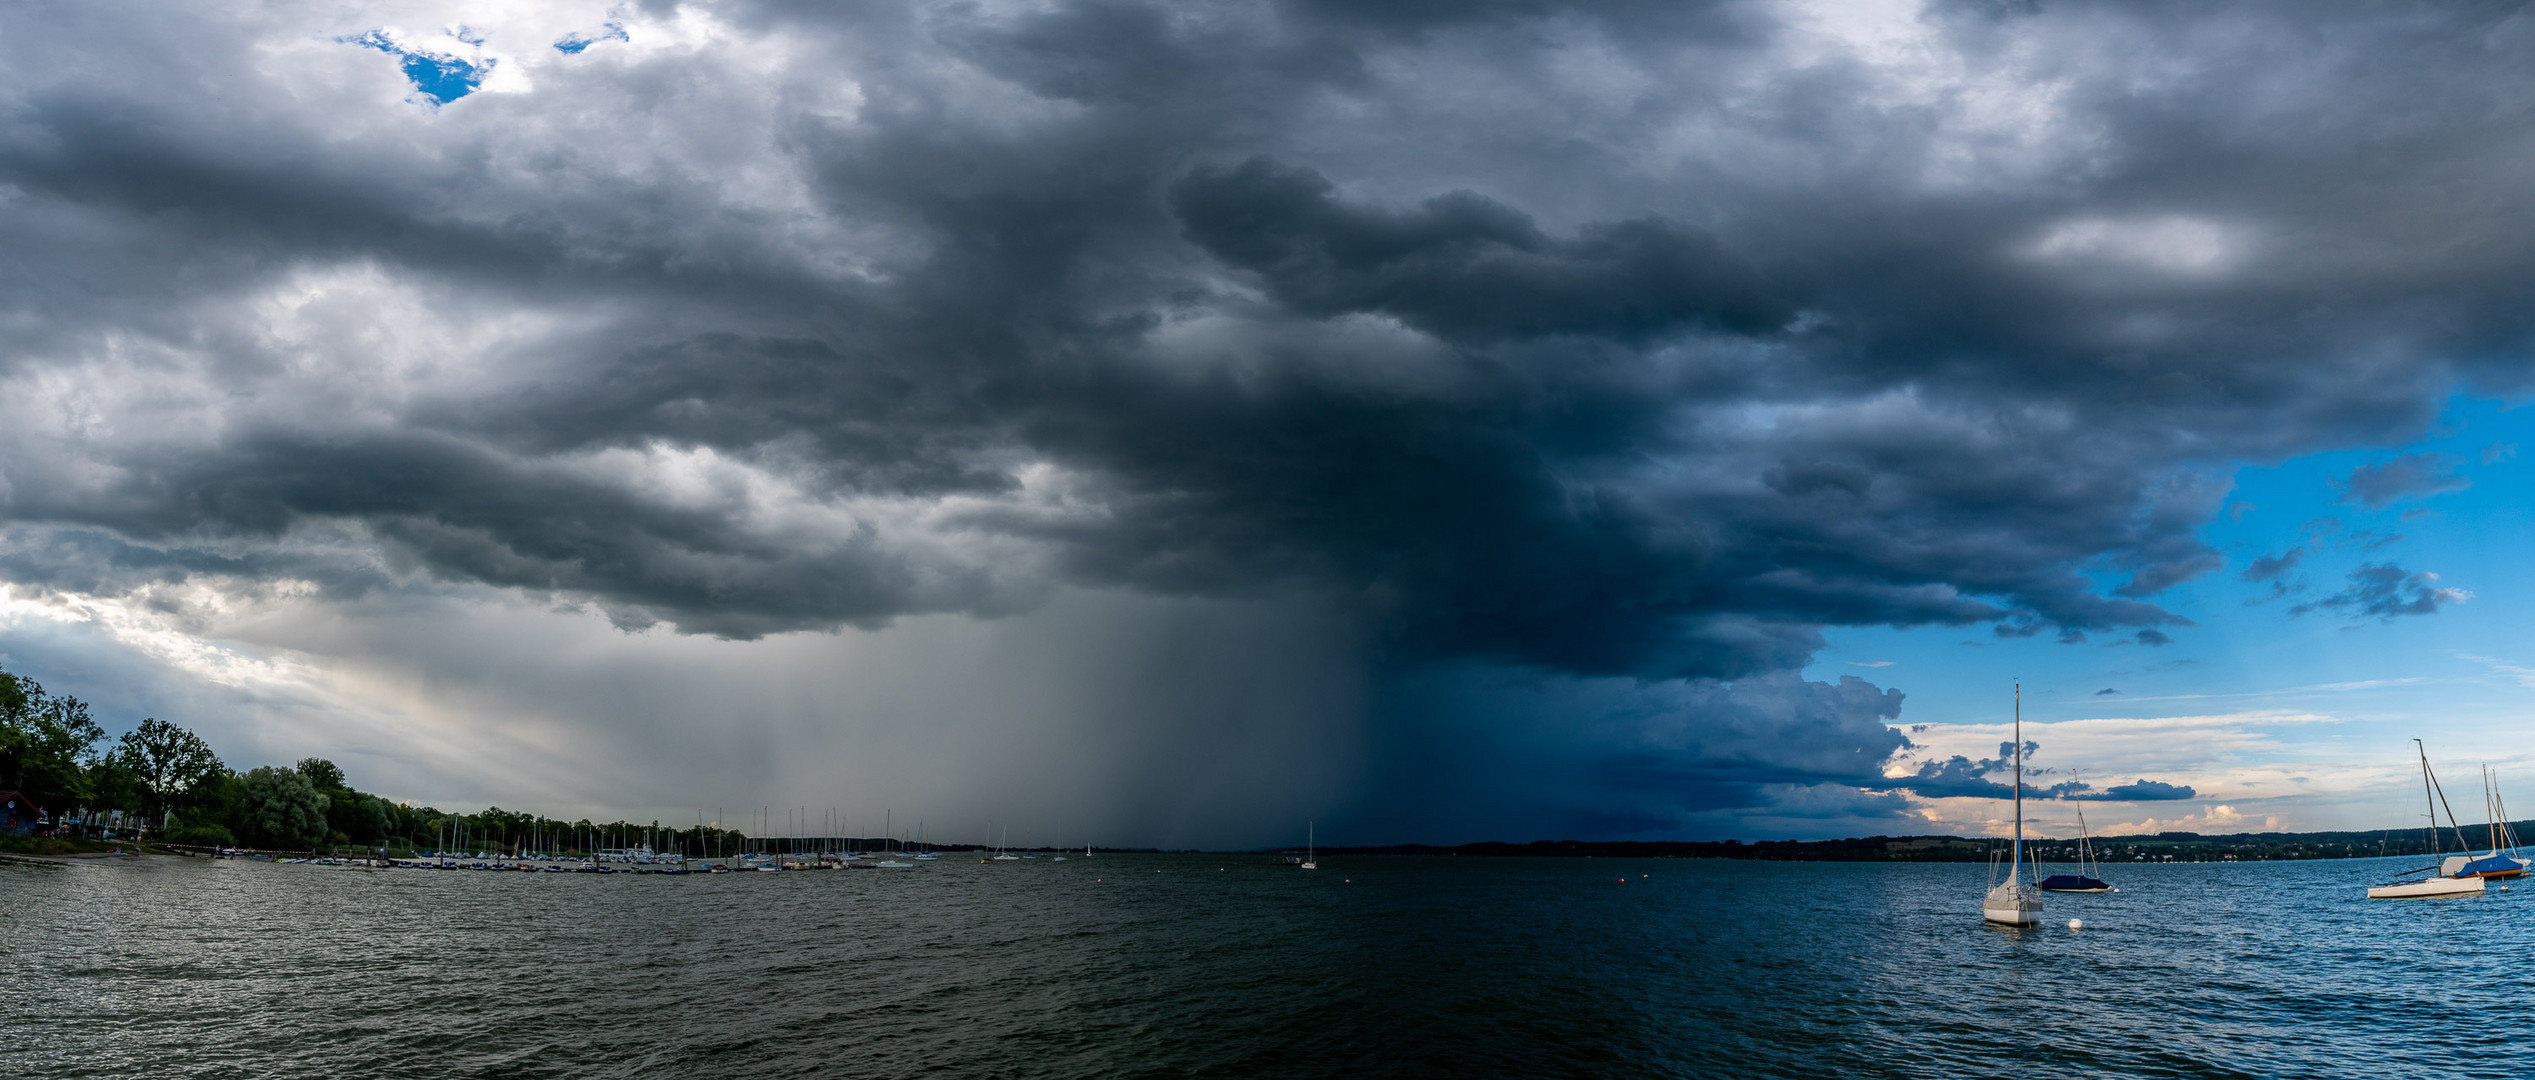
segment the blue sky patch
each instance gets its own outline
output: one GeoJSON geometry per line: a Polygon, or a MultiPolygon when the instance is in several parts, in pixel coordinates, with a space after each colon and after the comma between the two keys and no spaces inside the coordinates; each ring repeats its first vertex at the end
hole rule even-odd
{"type": "Polygon", "coordinates": [[[492,65],[490,61],[479,64],[457,56],[412,48],[396,42],[383,31],[374,30],[357,38],[348,39],[351,43],[375,49],[399,58],[401,68],[419,93],[436,106],[464,97],[477,89],[492,65]]]}
{"type": "Polygon", "coordinates": [[[602,32],[594,34],[575,32],[555,42],[554,47],[557,51],[570,55],[578,55],[593,45],[606,41],[629,41],[629,36],[621,23],[612,21],[604,25],[602,32]]]}

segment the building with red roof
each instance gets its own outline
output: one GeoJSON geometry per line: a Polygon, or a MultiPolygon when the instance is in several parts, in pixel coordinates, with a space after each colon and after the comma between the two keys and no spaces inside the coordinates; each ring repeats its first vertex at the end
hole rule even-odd
{"type": "Polygon", "coordinates": [[[0,833],[20,835],[32,835],[40,825],[49,824],[44,813],[22,794],[16,791],[0,790],[0,833]]]}

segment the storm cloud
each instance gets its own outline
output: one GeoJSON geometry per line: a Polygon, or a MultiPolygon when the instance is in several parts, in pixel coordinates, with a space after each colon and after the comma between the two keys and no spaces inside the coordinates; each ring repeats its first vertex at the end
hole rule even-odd
{"type": "MultiPolygon", "coordinates": [[[[832,7],[726,2],[527,10],[490,21],[312,5],[161,9],[144,21],[81,6],[9,14],[0,109],[0,568],[18,589],[111,598],[189,587],[347,603],[482,590],[656,631],[738,642],[931,618],[1023,619],[1070,591],[1194,603],[1325,604],[1371,671],[1363,792],[1408,776],[1470,698],[1423,681],[1521,677],[1566,690],[1471,745],[1515,747],[1542,717],[1575,716],[1543,815],[1652,832],[1718,806],[1895,811],[1875,789],[1901,699],[1882,686],[1798,680],[1831,627],[1990,626],[1992,634],[2164,644],[2193,631],[2157,597],[2224,564],[2202,539],[2237,464],[2416,436],[2456,390],[2526,387],[2535,195],[2525,184],[2528,21],[2506,8],[1933,3],[1890,22],[1787,5],[1104,3],[832,7]],[[410,57],[478,81],[423,86],[410,57]]],[[[2320,605],[2368,617],[2426,613],[2461,595],[2387,566],[2320,605]]],[[[2401,457],[2349,475],[2348,497],[2372,507],[2461,485],[2450,463],[2401,457]]],[[[1517,771],[1471,751],[1436,788],[1473,800],[1517,771]]],[[[1987,792],[1968,761],[1913,778],[1914,791],[1987,792]]],[[[1409,804],[1363,794],[1368,819],[1410,820],[1409,804]]],[[[2246,572],[2276,580],[2295,551],[2246,572]]]]}

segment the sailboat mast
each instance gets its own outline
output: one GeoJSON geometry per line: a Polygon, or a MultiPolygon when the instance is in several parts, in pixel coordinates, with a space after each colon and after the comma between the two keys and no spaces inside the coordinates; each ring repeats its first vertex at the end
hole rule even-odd
{"type": "MultiPolygon", "coordinates": [[[[2076,803],[2076,809],[2081,828],[2080,856],[2082,868],[2089,877],[2096,873],[2091,845],[2091,833],[2083,819],[2082,800],[2078,799],[2076,791],[2072,791],[2070,796],[2076,803]]],[[[2076,778],[2074,771],[2071,778],[2073,782],[2076,778]]]]}
{"type": "Polygon", "coordinates": [[[2491,773],[2486,763],[2483,768],[2486,791],[2486,816],[2490,838],[2490,851],[2496,854],[2498,849],[2498,824],[2499,820],[2493,801],[2493,790],[2491,773]]]}
{"type": "Polygon", "coordinates": [[[2020,682],[2015,687],[2014,739],[2015,771],[2014,775],[2015,823],[2014,852],[2011,867],[2011,881],[2017,880],[2021,875],[2022,820],[2021,811],[2021,755],[2022,749],[2020,707],[2020,682]]]}
{"type": "Polygon", "coordinates": [[[2419,755],[2424,777],[2425,804],[2427,808],[2429,853],[2433,856],[2437,855],[2441,849],[2436,838],[2435,827],[2437,811],[2437,803],[2430,784],[2429,766],[2426,760],[2425,747],[2420,739],[2415,738],[2416,750],[2419,755]]]}

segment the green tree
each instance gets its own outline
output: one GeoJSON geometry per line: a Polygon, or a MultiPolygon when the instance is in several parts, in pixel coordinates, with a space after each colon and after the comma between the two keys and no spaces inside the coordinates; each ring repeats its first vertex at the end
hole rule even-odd
{"type": "Polygon", "coordinates": [[[92,811],[116,810],[130,812],[141,812],[150,808],[148,799],[136,774],[116,755],[108,754],[93,758],[83,770],[82,789],[84,805],[92,811]]]}
{"type": "Polygon", "coordinates": [[[326,810],[329,802],[302,773],[294,769],[266,766],[247,772],[242,781],[240,816],[244,835],[250,842],[269,847],[313,847],[327,832],[326,810]]]}
{"type": "Polygon", "coordinates": [[[33,679],[0,671],[0,788],[16,789],[49,814],[58,815],[89,801],[88,770],[103,732],[90,716],[87,705],[74,697],[50,695],[33,679]]]}
{"type": "Polygon", "coordinates": [[[223,768],[186,791],[176,809],[179,818],[189,826],[218,825],[233,835],[244,834],[244,779],[242,775],[223,768]]]}
{"type": "Polygon", "coordinates": [[[342,770],[330,760],[319,758],[308,758],[297,762],[296,770],[303,775],[321,792],[348,790],[348,783],[342,770]]]}
{"type": "Polygon", "coordinates": [[[167,812],[186,792],[226,769],[205,741],[182,728],[151,718],[123,736],[112,758],[134,778],[144,809],[162,822],[167,812]]]}
{"type": "Polygon", "coordinates": [[[372,845],[395,834],[396,822],[391,805],[376,797],[348,789],[325,792],[329,801],[327,820],[332,831],[343,835],[349,842],[372,845]]]}

